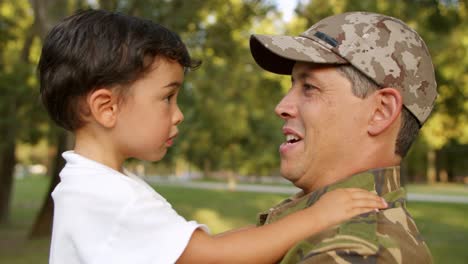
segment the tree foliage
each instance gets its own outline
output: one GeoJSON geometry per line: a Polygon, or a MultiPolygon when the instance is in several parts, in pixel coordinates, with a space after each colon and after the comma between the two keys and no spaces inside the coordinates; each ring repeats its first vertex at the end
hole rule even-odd
{"type": "Polygon", "coordinates": [[[34,66],[29,59],[29,55],[32,48],[33,42],[26,37],[30,29],[31,17],[27,16],[28,3],[25,1],[18,1],[15,3],[8,1],[0,5],[0,79],[0,114],[2,117],[0,120],[0,135],[3,139],[0,143],[0,222],[7,222],[9,217],[9,206],[13,181],[13,173],[16,162],[16,144],[18,140],[36,142],[40,136],[39,130],[34,128],[43,115],[38,111],[36,83],[34,76],[34,66]],[[17,15],[24,15],[26,18],[22,20],[15,19],[17,15]]]}

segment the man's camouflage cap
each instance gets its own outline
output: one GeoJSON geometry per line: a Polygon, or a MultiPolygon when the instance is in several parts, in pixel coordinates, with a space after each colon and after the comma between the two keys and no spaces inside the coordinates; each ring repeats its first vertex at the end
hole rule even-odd
{"type": "Polygon", "coordinates": [[[252,55],[257,63],[264,69],[273,73],[290,75],[295,61],[330,64],[350,64],[375,82],[381,87],[392,87],[399,90],[403,98],[403,105],[417,118],[421,125],[426,121],[433,108],[434,102],[437,95],[435,75],[430,55],[422,38],[413,30],[400,20],[379,14],[363,12],[351,12],[328,17],[315,24],[299,36],[275,36],[253,34],[250,39],[250,47],[252,55]]]}

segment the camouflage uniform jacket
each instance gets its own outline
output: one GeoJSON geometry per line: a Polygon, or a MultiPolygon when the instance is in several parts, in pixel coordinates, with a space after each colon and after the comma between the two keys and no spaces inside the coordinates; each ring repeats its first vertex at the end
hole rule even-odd
{"type": "Polygon", "coordinates": [[[300,193],[284,201],[267,212],[260,214],[258,225],[271,223],[287,215],[312,205],[326,192],[339,188],[360,188],[375,192],[386,200],[389,205],[388,209],[361,215],[341,224],[310,237],[302,241],[289,250],[280,263],[284,264],[295,263],[422,263],[432,263],[431,255],[405,205],[406,199],[406,192],[400,185],[399,167],[389,167],[369,171],[351,176],[343,181],[325,187],[306,195],[300,193]]]}

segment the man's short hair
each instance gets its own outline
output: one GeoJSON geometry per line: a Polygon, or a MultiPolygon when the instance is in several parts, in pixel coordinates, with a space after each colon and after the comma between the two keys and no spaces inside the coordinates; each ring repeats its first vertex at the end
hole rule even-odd
{"type": "Polygon", "coordinates": [[[68,130],[73,131],[82,126],[83,122],[81,116],[80,103],[85,95],[101,87],[119,87],[124,90],[148,71],[156,57],[163,57],[177,61],[184,69],[197,67],[201,62],[192,60],[184,44],[176,33],[152,21],[103,10],[85,10],[77,13],[63,20],[51,30],[45,38],[38,67],[40,86],[41,98],[51,118],[59,125],[68,130]]]}
{"type": "Polygon", "coordinates": [[[253,57],[259,66],[266,70],[274,73],[290,75],[293,65],[298,61],[319,64],[350,64],[359,71],[371,79],[381,87],[392,87],[398,90],[402,96],[403,104],[416,118],[421,126],[426,122],[434,106],[435,99],[437,95],[437,86],[431,58],[427,46],[419,34],[403,22],[395,18],[376,13],[362,12],[350,12],[326,17],[313,25],[299,36],[281,36],[253,34],[250,39],[250,49],[253,57]]]}
{"type": "MultiPolygon", "coordinates": [[[[399,132],[396,140],[395,147],[395,153],[401,157],[405,157],[413,142],[416,138],[420,129],[419,124],[417,120],[404,105],[401,112],[401,123],[399,132]]],[[[360,98],[365,98],[373,92],[379,89],[379,85],[357,70],[351,65],[346,64],[344,65],[340,65],[335,68],[340,73],[350,81],[352,85],[352,91],[354,95],[360,98]]]]}

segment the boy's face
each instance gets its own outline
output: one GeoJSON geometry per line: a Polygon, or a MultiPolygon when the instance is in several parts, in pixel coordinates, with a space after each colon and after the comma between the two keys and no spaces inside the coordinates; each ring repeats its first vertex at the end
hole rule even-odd
{"type": "Polygon", "coordinates": [[[184,72],[182,67],[178,62],[171,60],[157,57],[154,61],[149,72],[130,86],[130,90],[119,111],[115,128],[115,136],[117,151],[121,153],[124,158],[135,158],[150,161],[157,161],[163,158],[178,133],[177,125],[183,120],[183,115],[177,104],[177,96],[184,79],[184,72]]]}

